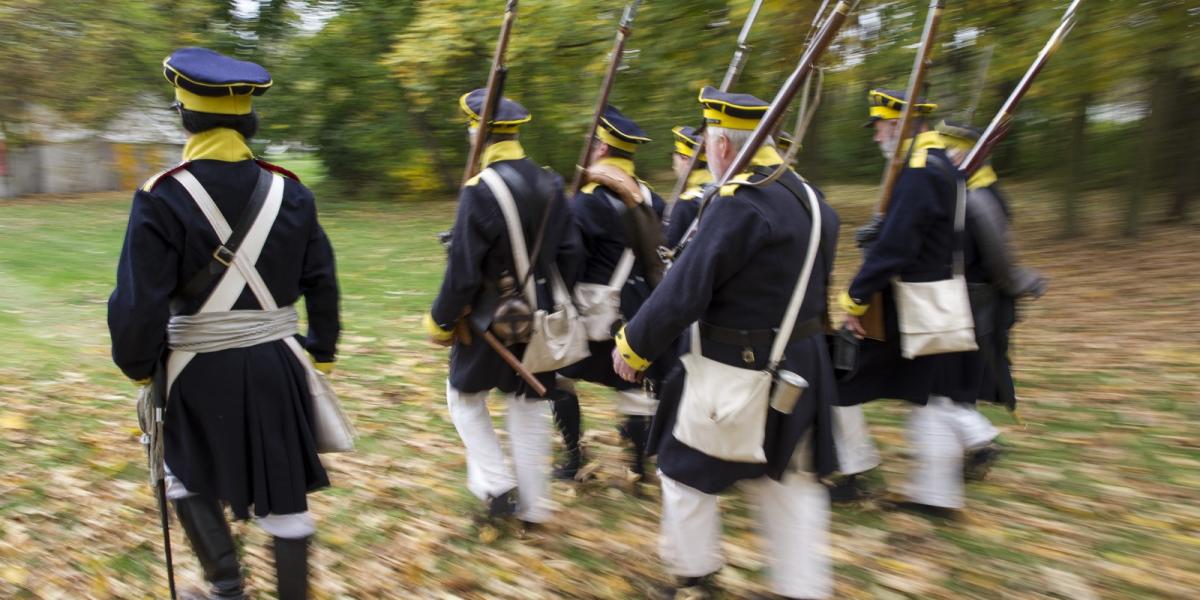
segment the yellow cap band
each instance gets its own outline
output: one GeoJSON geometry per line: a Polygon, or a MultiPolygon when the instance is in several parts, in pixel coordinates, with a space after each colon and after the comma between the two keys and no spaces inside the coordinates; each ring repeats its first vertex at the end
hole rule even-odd
{"type": "Polygon", "coordinates": [[[883,106],[871,106],[869,109],[869,117],[888,120],[900,118],[901,114],[899,110],[883,106]]]}
{"type": "Polygon", "coordinates": [[[636,151],[636,144],[623,140],[617,137],[608,130],[602,127],[597,129],[597,137],[602,141],[610,146],[617,148],[626,152],[632,153],[636,151]]]}
{"type": "MultiPolygon", "coordinates": [[[[493,124],[489,129],[489,133],[500,134],[514,134],[518,133],[519,125],[511,124],[500,125],[493,122],[493,124]]],[[[469,128],[479,129],[479,120],[472,117],[469,121],[469,128]]]]}
{"type": "Polygon", "coordinates": [[[252,95],[205,96],[199,95],[179,87],[175,87],[176,98],[185,109],[205,113],[232,115],[246,115],[252,113],[252,95]]]}
{"type": "Polygon", "coordinates": [[[703,111],[703,116],[706,122],[715,126],[729,129],[744,130],[754,130],[758,125],[762,118],[744,118],[732,116],[715,109],[706,107],[703,111]]]}

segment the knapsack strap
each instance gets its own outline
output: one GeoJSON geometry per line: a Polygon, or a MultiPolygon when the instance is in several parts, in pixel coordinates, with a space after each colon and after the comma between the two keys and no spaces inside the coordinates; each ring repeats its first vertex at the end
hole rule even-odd
{"type": "MultiPolygon", "coordinates": [[[[220,239],[226,239],[225,243],[219,243],[212,253],[212,260],[192,277],[174,296],[175,302],[179,304],[185,304],[199,299],[225,272],[233,264],[233,259],[265,203],[272,179],[272,174],[264,169],[260,169],[256,184],[248,202],[242,211],[235,228],[229,229],[227,223],[214,204],[197,202],[208,221],[212,224],[220,239]]],[[[190,172],[184,170],[173,174],[174,178],[181,183],[193,198],[208,197],[201,184],[190,172]]]]}

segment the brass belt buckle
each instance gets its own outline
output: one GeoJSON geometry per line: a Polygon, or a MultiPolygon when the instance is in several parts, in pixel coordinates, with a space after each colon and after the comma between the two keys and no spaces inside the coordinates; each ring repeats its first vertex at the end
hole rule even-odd
{"type": "Polygon", "coordinates": [[[745,364],[752,367],[756,361],[756,355],[751,347],[745,347],[742,352],[742,359],[745,364]]]}
{"type": "Polygon", "coordinates": [[[223,245],[220,245],[213,251],[212,258],[227,268],[230,267],[235,257],[235,254],[223,245]]]}

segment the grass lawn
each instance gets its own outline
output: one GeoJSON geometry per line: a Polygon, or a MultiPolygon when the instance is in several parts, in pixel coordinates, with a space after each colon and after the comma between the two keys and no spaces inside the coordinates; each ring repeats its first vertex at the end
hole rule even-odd
{"type": "MultiPolygon", "coordinates": [[[[1112,237],[1115,199],[1098,193],[1087,215],[1091,238],[1059,243],[1052,199],[1035,186],[1013,187],[1024,258],[1051,276],[1051,294],[1027,308],[1016,338],[1023,426],[999,410],[984,409],[1003,430],[1008,452],[988,481],[969,486],[969,519],[944,525],[864,505],[835,511],[833,542],[839,598],[1087,598],[1186,598],[1200,588],[1200,443],[1195,432],[1200,419],[1200,321],[1195,314],[1200,288],[1193,266],[1200,242],[1194,226],[1157,227],[1135,243],[1112,237]]],[[[419,322],[440,280],[444,257],[434,234],[451,225],[452,203],[322,203],[322,220],[337,250],[345,325],[336,384],[361,436],[358,453],[326,457],[335,486],[310,498],[321,525],[312,566],[316,598],[642,598],[665,579],[656,555],[657,497],[634,499],[625,480],[611,401],[596,388],[587,388],[584,400],[589,454],[601,465],[595,479],[579,486],[555,483],[556,520],[525,541],[474,522],[480,507],[465,489],[464,455],[444,407],[445,352],[424,344],[419,322]]],[[[109,362],[105,313],[128,206],[126,193],[66,198],[30,198],[0,203],[0,385],[0,598],[162,598],[166,586],[154,502],[145,480],[130,386],[109,362]]],[[[762,587],[765,560],[737,493],[725,501],[728,566],[719,581],[736,596],[762,587]]],[[[867,407],[890,486],[899,488],[908,465],[903,434],[906,406],[884,402],[867,407]]],[[[846,222],[837,283],[843,286],[859,257],[847,242],[852,227],[865,221],[872,195],[869,187],[835,186],[826,191],[846,222]]],[[[269,598],[274,576],[263,532],[240,523],[252,590],[269,598]]],[[[177,572],[184,583],[199,583],[198,568],[175,528],[177,572]]]]}

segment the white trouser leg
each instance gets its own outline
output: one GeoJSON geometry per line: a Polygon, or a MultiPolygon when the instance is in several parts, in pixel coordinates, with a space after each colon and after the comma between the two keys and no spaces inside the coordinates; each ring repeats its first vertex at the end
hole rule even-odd
{"type": "Polygon", "coordinates": [[[519,499],[517,517],[527,522],[542,523],[550,520],[550,512],[548,479],[550,466],[551,443],[550,434],[550,402],[539,399],[527,399],[523,396],[508,395],[507,422],[514,465],[516,472],[519,499]]]}
{"type": "Polygon", "coordinates": [[[290,539],[302,539],[313,535],[316,531],[315,521],[310,512],[303,512],[278,515],[274,514],[256,518],[257,524],[265,531],[274,537],[290,539]]]}
{"type": "Polygon", "coordinates": [[[172,500],[181,499],[197,495],[187,490],[181,480],[174,476],[168,464],[164,461],[163,465],[164,473],[165,494],[167,499],[172,500]]]}
{"type": "Polygon", "coordinates": [[[992,442],[999,434],[999,430],[974,406],[966,404],[951,403],[956,432],[965,448],[969,450],[975,450],[983,447],[992,442]]]}
{"type": "Polygon", "coordinates": [[[753,496],[760,533],[765,539],[771,567],[770,586],[773,592],[782,596],[802,598],[826,598],[832,596],[833,582],[830,549],[830,500],[827,490],[812,473],[788,471],[781,482],[764,477],[742,482],[742,487],[753,496]]]}
{"type": "Polygon", "coordinates": [[[839,464],[839,472],[848,475],[866,472],[880,465],[880,456],[871,436],[861,404],[853,406],[834,406],[832,410],[834,441],[839,464]]]}
{"type": "Polygon", "coordinates": [[[658,405],[658,400],[650,397],[643,388],[635,388],[631,389],[617,391],[616,399],[617,403],[616,409],[619,414],[630,416],[655,416],[658,405]]]}
{"type": "Polygon", "coordinates": [[[668,572],[676,577],[701,577],[717,571],[725,564],[720,549],[721,527],[717,496],[704,493],[673,480],[659,472],[662,497],[662,508],[659,550],[668,572]]]}
{"type": "Polygon", "coordinates": [[[486,501],[516,487],[517,482],[505,463],[502,449],[496,436],[487,405],[488,391],[467,394],[461,393],[447,383],[447,401],[451,418],[466,448],[467,460],[468,489],[479,499],[486,501]]]}
{"type": "Polygon", "coordinates": [[[911,501],[933,506],[956,509],[964,507],[964,485],[962,471],[963,447],[955,429],[955,419],[953,403],[947,397],[931,396],[926,406],[914,408],[910,416],[908,431],[910,443],[915,450],[916,460],[908,485],[907,494],[911,501]]]}

